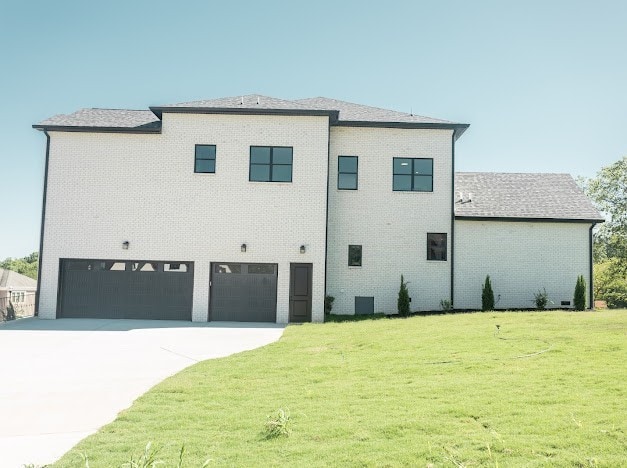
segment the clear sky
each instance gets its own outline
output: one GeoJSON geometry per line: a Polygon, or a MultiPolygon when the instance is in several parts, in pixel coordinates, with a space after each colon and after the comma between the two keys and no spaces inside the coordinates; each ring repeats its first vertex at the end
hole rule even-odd
{"type": "Polygon", "coordinates": [[[589,177],[627,153],[627,1],[464,1],[272,1],[168,1],[0,0],[0,184],[0,258],[20,257],[38,249],[45,149],[45,136],[30,126],[52,115],[89,107],[144,109],[151,105],[256,93],[287,99],[321,96],[472,124],[455,148],[459,171],[560,172],[589,177]]]}

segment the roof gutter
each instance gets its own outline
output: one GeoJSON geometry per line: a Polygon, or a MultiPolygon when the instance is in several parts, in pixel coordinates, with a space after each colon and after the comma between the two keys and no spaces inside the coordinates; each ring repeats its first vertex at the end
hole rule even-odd
{"type": "Polygon", "coordinates": [[[141,134],[157,134],[161,133],[161,126],[157,127],[144,128],[138,127],[106,127],[84,126],[67,126],[34,124],[32,128],[46,132],[49,131],[72,132],[108,133],[118,133],[141,134]]]}
{"type": "Polygon", "coordinates": [[[40,231],[40,236],[38,260],[38,264],[37,285],[35,301],[35,308],[34,315],[39,316],[40,304],[41,276],[42,272],[42,263],[43,253],[44,235],[45,217],[47,196],[48,174],[49,165],[50,145],[51,139],[49,133],[44,129],[43,131],[46,136],[46,151],[45,162],[44,183],[43,190],[42,209],[40,231]]]}
{"type": "Polygon", "coordinates": [[[332,110],[302,109],[289,109],[235,108],[201,107],[151,106],[149,108],[157,117],[161,119],[163,113],[205,114],[265,115],[303,116],[328,116],[331,122],[337,121],[339,115],[339,111],[332,110]]]}
{"type": "Polygon", "coordinates": [[[386,128],[426,129],[452,129],[454,132],[454,136],[455,142],[462,135],[469,126],[469,124],[445,123],[439,123],[435,122],[431,123],[427,122],[402,122],[354,121],[342,120],[334,123],[333,126],[363,127],[386,128]]]}
{"type": "Polygon", "coordinates": [[[457,139],[456,135],[457,129],[453,129],[452,138],[451,136],[452,154],[452,171],[451,175],[452,179],[451,186],[451,223],[450,232],[451,230],[450,239],[450,301],[452,309],[455,310],[454,301],[454,257],[455,235],[455,143],[457,139]]]}

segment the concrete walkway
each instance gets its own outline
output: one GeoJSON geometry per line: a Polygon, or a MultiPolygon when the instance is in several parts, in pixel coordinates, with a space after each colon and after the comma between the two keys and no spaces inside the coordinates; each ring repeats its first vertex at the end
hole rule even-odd
{"type": "Polygon", "coordinates": [[[285,326],[274,324],[256,324],[225,322],[199,323],[164,321],[73,319],[43,320],[30,318],[0,325],[0,468],[16,468],[30,463],[40,465],[54,462],[81,440],[113,420],[120,411],[130,406],[135,399],[165,378],[199,361],[226,356],[266,345],[279,339],[285,326]]]}

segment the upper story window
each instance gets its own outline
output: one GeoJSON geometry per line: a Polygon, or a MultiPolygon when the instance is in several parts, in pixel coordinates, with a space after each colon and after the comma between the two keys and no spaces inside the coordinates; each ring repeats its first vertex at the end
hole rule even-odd
{"type": "Polygon", "coordinates": [[[337,188],[344,190],[357,190],[358,186],[358,156],[338,156],[338,179],[337,188]]]}
{"type": "Polygon", "coordinates": [[[216,153],[216,145],[203,145],[197,144],[195,147],[195,166],[194,173],[215,173],[216,153]]]}
{"type": "Polygon", "coordinates": [[[292,182],[292,171],[293,147],[278,147],[256,146],[250,146],[250,160],[249,181],[276,182],[292,182]]]}
{"type": "Polygon", "coordinates": [[[362,245],[348,245],[348,266],[362,266],[362,245]]]}
{"type": "Polygon", "coordinates": [[[393,158],[393,191],[408,191],[429,192],[433,192],[433,159],[429,158],[393,158]]]}
{"type": "Polygon", "coordinates": [[[447,261],[447,233],[427,233],[427,260],[447,261]]]}

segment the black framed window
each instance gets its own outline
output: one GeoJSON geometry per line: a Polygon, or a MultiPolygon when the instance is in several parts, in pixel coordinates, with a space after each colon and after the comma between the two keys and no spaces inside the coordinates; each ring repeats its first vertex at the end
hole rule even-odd
{"type": "Polygon", "coordinates": [[[429,158],[393,158],[393,191],[406,191],[429,192],[433,192],[433,159],[429,158]]]}
{"type": "Polygon", "coordinates": [[[293,151],[293,147],[282,147],[250,146],[250,158],[249,181],[276,182],[292,182],[292,171],[293,151]]]}
{"type": "Polygon", "coordinates": [[[447,233],[427,233],[427,260],[446,261],[447,259],[447,233]]]}
{"type": "Polygon", "coordinates": [[[216,145],[203,145],[197,144],[195,147],[195,166],[194,173],[215,173],[216,155],[216,145]]]}
{"type": "Polygon", "coordinates": [[[362,266],[362,245],[348,245],[348,266],[362,266]]]}
{"type": "Polygon", "coordinates": [[[338,156],[338,179],[337,188],[343,190],[357,190],[358,186],[358,156],[338,156]]]}

